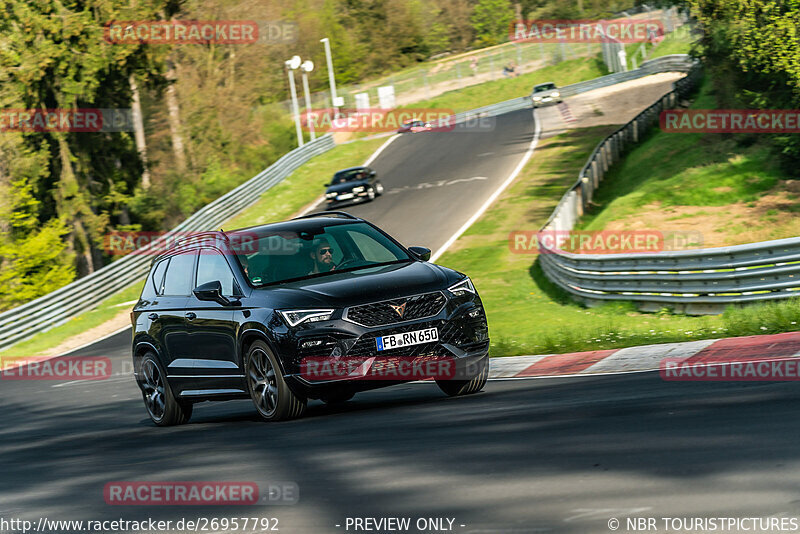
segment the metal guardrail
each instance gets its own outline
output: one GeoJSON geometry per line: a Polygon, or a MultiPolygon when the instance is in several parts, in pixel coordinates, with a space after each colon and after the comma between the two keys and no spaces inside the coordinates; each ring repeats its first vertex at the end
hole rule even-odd
{"type": "MultiPolygon", "coordinates": [[[[103,300],[146,274],[153,256],[145,253],[128,255],[92,273],[42,297],[0,314],[0,350],[5,348],[33,334],[55,326],[84,311],[93,307],[103,300]]],[[[213,229],[240,211],[258,200],[263,193],[280,182],[312,157],[330,150],[335,144],[331,135],[327,134],[288,153],[262,172],[204,207],[181,223],[161,239],[168,239],[170,234],[181,232],[193,232],[213,229]]],[[[159,246],[160,240],[150,246],[159,246]]]]}
{"type": "MultiPolygon", "coordinates": [[[[800,237],[771,241],[727,247],[640,254],[576,254],[559,250],[539,241],[539,261],[544,273],[552,282],[578,299],[589,304],[612,300],[635,301],[643,311],[656,311],[664,307],[691,314],[719,314],[728,304],[778,299],[800,295],[800,237]]],[[[670,60],[676,68],[682,63],[688,75],[674,83],[674,89],[598,144],[579,173],[578,180],[563,196],[542,230],[560,232],[572,230],[611,166],[623,156],[659,118],[661,111],[674,107],[678,99],[686,98],[702,75],[701,66],[685,57],[673,56],[670,60]]]]}

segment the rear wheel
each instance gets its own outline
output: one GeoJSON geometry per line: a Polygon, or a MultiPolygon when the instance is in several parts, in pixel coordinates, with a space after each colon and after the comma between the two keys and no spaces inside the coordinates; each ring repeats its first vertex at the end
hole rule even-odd
{"type": "Polygon", "coordinates": [[[472,379],[466,380],[437,380],[436,383],[443,392],[449,396],[459,396],[471,394],[481,391],[484,387],[488,379],[489,361],[488,355],[477,364],[477,372],[472,379]]]}
{"type": "Polygon", "coordinates": [[[146,353],[142,360],[140,370],[141,377],[140,381],[145,406],[152,421],[159,426],[168,426],[185,423],[190,419],[192,412],[192,403],[180,403],[174,396],[169,385],[165,374],[154,353],[146,353]]]}
{"type": "Polygon", "coordinates": [[[290,389],[284,379],[277,360],[264,341],[255,341],[249,348],[245,360],[246,379],[249,393],[260,416],[267,421],[281,421],[299,417],[304,413],[306,406],[306,399],[296,396],[290,389]]]}

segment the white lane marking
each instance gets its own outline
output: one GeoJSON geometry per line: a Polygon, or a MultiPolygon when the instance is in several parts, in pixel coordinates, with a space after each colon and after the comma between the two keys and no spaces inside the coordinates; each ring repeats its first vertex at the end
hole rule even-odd
{"type": "Polygon", "coordinates": [[[490,151],[492,152],[486,152],[478,154],[477,155],[476,157],[482,157],[494,154],[496,152],[490,151]]]}
{"type": "Polygon", "coordinates": [[[386,194],[393,194],[400,193],[405,191],[427,189],[437,187],[442,187],[479,180],[488,180],[489,177],[479,176],[468,178],[462,178],[450,180],[441,180],[434,182],[423,182],[415,185],[392,188],[386,191],[386,194]]]}
{"type": "Polygon", "coordinates": [[[380,154],[390,144],[396,139],[402,135],[400,134],[394,134],[375,151],[365,162],[362,166],[369,166],[380,154]]]}
{"type": "Polygon", "coordinates": [[[535,149],[541,133],[541,124],[537,117],[536,108],[532,113],[535,125],[535,130],[533,138],[528,149],[521,159],[516,167],[507,178],[499,187],[473,215],[470,219],[449,238],[431,257],[430,261],[434,262],[465,232],[489,207],[499,196],[513,181],[529,160],[535,149]]]}
{"type": "Polygon", "coordinates": [[[675,359],[686,359],[693,356],[717,341],[712,339],[688,342],[668,343],[624,348],[585,369],[581,374],[603,373],[634,370],[660,368],[661,361],[666,358],[675,359]]]}
{"type": "Polygon", "coordinates": [[[120,307],[137,303],[138,301],[138,299],[133,299],[135,300],[132,300],[121,303],[114,305],[114,307],[120,307]]]}

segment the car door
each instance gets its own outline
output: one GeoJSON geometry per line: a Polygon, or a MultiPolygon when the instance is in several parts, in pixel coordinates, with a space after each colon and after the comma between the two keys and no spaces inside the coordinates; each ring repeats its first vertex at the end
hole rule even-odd
{"type": "Polygon", "coordinates": [[[171,256],[168,260],[165,273],[154,307],[154,311],[150,312],[149,316],[155,326],[154,332],[164,354],[164,363],[168,369],[168,374],[174,373],[176,367],[181,367],[188,355],[187,350],[187,333],[185,317],[186,307],[192,287],[191,282],[193,278],[197,253],[193,250],[171,256]]]}
{"type": "MultiPolygon", "coordinates": [[[[186,318],[188,334],[188,344],[192,354],[194,375],[209,376],[239,374],[236,353],[236,334],[235,307],[223,305],[217,302],[199,300],[193,294],[189,298],[186,308],[186,318]]],[[[193,281],[193,288],[209,282],[218,281],[222,284],[222,295],[230,299],[239,294],[231,267],[223,254],[214,249],[203,248],[198,257],[196,275],[193,281]]]]}

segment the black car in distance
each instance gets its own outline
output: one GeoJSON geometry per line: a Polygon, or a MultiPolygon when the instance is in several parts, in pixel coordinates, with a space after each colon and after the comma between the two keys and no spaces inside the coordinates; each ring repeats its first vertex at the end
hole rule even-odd
{"type": "Polygon", "coordinates": [[[377,171],[365,166],[358,166],[341,170],[336,172],[330,183],[326,185],[325,197],[327,204],[327,209],[331,209],[345,205],[372,200],[384,192],[383,186],[377,178],[377,171]]]}
{"type": "Polygon", "coordinates": [[[446,394],[453,396],[475,393],[484,387],[488,374],[488,328],[481,300],[467,275],[429,262],[430,250],[422,247],[406,248],[368,221],[338,211],[231,232],[208,232],[189,237],[154,259],[141,296],[132,313],[133,331],[132,353],[135,375],[151,420],[161,426],[187,422],[195,402],[251,398],[260,416],[272,422],[301,416],[309,399],[320,399],[328,403],[344,402],[360,391],[411,381],[408,377],[379,373],[409,360],[446,362],[453,373],[431,376],[446,394]],[[356,360],[358,365],[341,374],[311,375],[311,363],[340,363],[356,360]]]}

